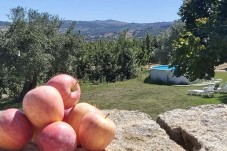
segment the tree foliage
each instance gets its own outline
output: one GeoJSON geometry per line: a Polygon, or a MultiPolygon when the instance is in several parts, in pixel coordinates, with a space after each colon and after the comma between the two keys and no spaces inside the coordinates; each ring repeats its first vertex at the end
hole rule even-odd
{"type": "Polygon", "coordinates": [[[58,54],[53,52],[59,52],[62,48],[64,41],[64,37],[60,35],[58,30],[61,24],[59,19],[57,16],[53,16],[47,13],[40,13],[35,10],[29,9],[28,11],[22,7],[18,7],[11,10],[11,14],[9,16],[12,21],[12,23],[7,31],[3,35],[1,41],[1,56],[3,56],[1,61],[5,68],[7,80],[5,83],[5,87],[9,88],[10,91],[14,93],[14,95],[19,96],[18,100],[20,101],[26,93],[29,90],[37,86],[38,82],[46,77],[48,72],[51,70],[53,63],[57,57],[58,54]]]}
{"type": "Polygon", "coordinates": [[[181,20],[185,23],[185,28],[178,40],[175,41],[173,45],[174,47],[172,55],[172,66],[176,66],[175,74],[178,76],[182,75],[186,75],[190,80],[194,80],[198,78],[211,78],[215,75],[214,70],[216,66],[226,61],[226,42],[221,34],[226,35],[226,0],[184,0],[183,4],[180,9],[179,14],[181,16],[181,20]]]}
{"type": "Polygon", "coordinates": [[[214,76],[213,73],[209,73],[214,69],[206,68],[212,66],[213,62],[212,54],[213,52],[207,50],[205,46],[201,44],[201,40],[200,38],[195,36],[190,32],[186,32],[186,33],[180,35],[180,38],[176,41],[175,41],[173,45],[174,49],[174,53],[172,57],[177,58],[177,65],[175,62],[176,69],[175,71],[177,76],[181,76],[182,72],[186,74],[186,76],[191,74],[191,76],[187,78],[193,79],[202,78],[206,77],[205,73],[212,75],[210,76],[214,76]],[[176,73],[180,73],[179,75],[176,73]]]}
{"type": "Polygon", "coordinates": [[[51,76],[61,73],[65,73],[73,75],[82,81],[88,81],[93,83],[112,82],[125,80],[133,78],[139,74],[140,67],[148,64],[154,61],[155,51],[160,48],[156,37],[147,34],[146,38],[142,39],[138,39],[127,36],[127,30],[120,33],[117,39],[108,40],[106,39],[102,39],[95,41],[85,41],[85,38],[77,33],[73,32],[74,27],[77,23],[72,23],[70,27],[61,32],[60,28],[62,24],[58,16],[54,16],[47,13],[40,13],[35,10],[18,7],[11,9],[9,17],[12,21],[7,30],[0,33],[0,88],[0,94],[4,91],[10,95],[17,98],[17,101],[22,101],[23,96],[30,90],[38,85],[45,83],[51,76]]]}
{"type": "Polygon", "coordinates": [[[184,23],[179,20],[176,20],[171,27],[171,28],[160,34],[157,39],[158,41],[155,48],[155,52],[154,54],[156,62],[160,62],[162,64],[169,64],[170,62],[171,57],[173,49],[174,49],[172,44],[174,40],[178,39],[179,35],[183,30],[184,26],[185,26],[184,23]]]}
{"type": "Polygon", "coordinates": [[[17,88],[12,88],[12,83],[6,81],[6,84],[11,91],[18,93],[15,89],[19,91],[22,89],[21,93],[19,98],[21,99],[28,90],[36,86],[39,78],[43,75],[42,73],[46,71],[50,68],[50,63],[53,58],[47,51],[48,43],[50,43],[52,37],[57,33],[57,29],[59,26],[58,18],[50,15],[46,13],[39,13],[36,11],[31,9],[27,11],[23,7],[18,7],[11,10],[10,17],[13,21],[9,28],[4,34],[2,41],[1,50],[2,62],[6,68],[7,74],[12,75],[7,77],[11,82],[16,83],[17,88]]]}

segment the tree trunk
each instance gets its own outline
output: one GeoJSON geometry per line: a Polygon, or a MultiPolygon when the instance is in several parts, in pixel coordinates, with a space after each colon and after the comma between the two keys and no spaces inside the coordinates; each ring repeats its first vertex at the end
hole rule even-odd
{"type": "Polygon", "coordinates": [[[18,98],[16,98],[16,102],[22,103],[20,102],[22,102],[24,97],[28,91],[29,91],[37,86],[37,75],[34,75],[32,78],[32,80],[25,81],[25,83],[24,83],[22,91],[20,93],[18,98]]]}

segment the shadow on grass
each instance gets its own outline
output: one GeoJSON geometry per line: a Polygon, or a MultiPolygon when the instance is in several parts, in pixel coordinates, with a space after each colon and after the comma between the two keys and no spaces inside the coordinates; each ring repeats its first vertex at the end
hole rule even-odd
{"type": "Polygon", "coordinates": [[[172,86],[170,85],[175,85],[175,83],[171,81],[167,81],[157,80],[155,81],[151,80],[150,76],[149,76],[144,79],[144,83],[148,84],[152,84],[163,85],[167,85],[172,86]]]}
{"type": "Polygon", "coordinates": [[[146,77],[144,80],[144,83],[150,84],[154,84],[153,83],[150,77],[146,77]]]}
{"type": "Polygon", "coordinates": [[[20,103],[14,102],[16,101],[12,98],[3,98],[5,99],[0,99],[0,110],[4,110],[10,108],[21,108],[22,104],[20,103]]]}
{"type": "Polygon", "coordinates": [[[219,98],[222,103],[227,104],[227,94],[225,94],[219,97],[219,98]]]}

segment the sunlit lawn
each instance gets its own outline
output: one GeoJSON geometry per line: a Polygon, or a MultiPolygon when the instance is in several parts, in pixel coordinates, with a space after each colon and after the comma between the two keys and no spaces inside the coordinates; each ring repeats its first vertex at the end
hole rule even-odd
{"type": "MultiPolygon", "coordinates": [[[[177,108],[186,108],[191,106],[195,106],[204,104],[208,104],[227,103],[227,95],[219,94],[215,94],[214,98],[204,98],[197,96],[190,96],[186,94],[189,89],[199,89],[203,87],[192,87],[184,86],[186,87],[171,86],[148,84],[144,83],[144,79],[149,75],[144,75],[139,78],[122,82],[113,83],[109,84],[95,85],[82,85],[82,96],[81,101],[88,102],[102,109],[111,109],[118,108],[116,109],[134,110],[138,110],[147,113],[154,118],[159,114],[163,112],[177,108]]],[[[223,73],[217,73],[215,78],[222,78],[223,82],[227,81],[227,72],[223,73]]]]}
{"type": "MultiPolygon", "coordinates": [[[[82,93],[80,102],[88,102],[96,106],[101,109],[111,109],[134,110],[138,110],[144,112],[148,114],[155,119],[159,113],[178,108],[186,108],[192,106],[196,106],[204,104],[212,104],[223,103],[227,104],[227,95],[221,94],[215,94],[213,98],[204,98],[197,96],[190,96],[186,94],[189,89],[199,89],[203,87],[181,86],[170,86],[150,84],[144,83],[145,78],[147,78],[149,74],[144,74],[138,78],[122,82],[111,83],[107,84],[93,85],[81,84],[81,89],[82,93]]],[[[14,107],[21,108],[21,104],[16,104],[8,99],[2,99],[0,102],[0,109],[6,109],[4,108],[14,107]]],[[[221,82],[227,82],[227,72],[221,72],[216,74],[215,78],[220,78],[224,80],[221,82]]]]}

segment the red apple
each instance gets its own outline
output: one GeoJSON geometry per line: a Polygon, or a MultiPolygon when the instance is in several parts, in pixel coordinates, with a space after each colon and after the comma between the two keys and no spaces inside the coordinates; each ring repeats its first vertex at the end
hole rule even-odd
{"type": "Polygon", "coordinates": [[[37,137],[38,133],[39,134],[42,129],[43,128],[34,127],[33,125],[33,133],[32,142],[36,143],[37,137]]]}
{"type": "Polygon", "coordinates": [[[62,121],[67,122],[68,116],[70,112],[73,108],[68,108],[70,109],[65,109],[64,112],[64,116],[62,121]]]}
{"type": "Polygon", "coordinates": [[[66,74],[60,74],[51,78],[47,83],[47,85],[49,85],[55,87],[60,93],[63,99],[65,109],[71,108],[72,107],[76,105],[80,98],[81,93],[80,88],[80,86],[78,82],[75,78],[70,75],[66,74]]]}
{"type": "Polygon", "coordinates": [[[33,133],[32,125],[23,112],[18,109],[11,108],[6,110],[0,111],[0,148],[6,149],[9,150],[20,150],[24,146],[31,140],[33,133]]]}
{"type": "Polygon", "coordinates": [[[90,112],[102,112],[94,106],[90,104],[83,102],[82,103],[78,103],[75,107],[74,106],[70,112],[69,111],[68,117],[66,122],[70,124],[73,128],[77,134],[77,143],[79,147],[80,145],[80,136],[78,135],[79,133],[79,129],[80,121],[84,116],[85,115],[90,112]]]}
{"type": "Polygon", "coordinates": [[[31,122],[35,127],[41,128],[47,125],[56,121],[60,121],[63,119],[64,113],[64,108],[63,101],[59,92],[54,87],[50,86],[39,86],[28,92],[25,96],[23,100],[23,109],[26,115],[31,122]]]}
{"type": "Polygon", "coordinates": [[[83,147],[88,150],[94,150],[99,151],[103,150],[111,143],[115,136],[116,131],[116,127],[113,121],[103,114],[101,114],[97,112],[89,112],[91,113],[87,113],[81,120],[79,128],[79,132],[80,142],[83,147]]]}
{"type": "Polygon", "coordinates": [[[55,122],[44,127],[37,136],[37,138],[36,143],[40,150],[43,151],[72,151],[76,149],[76,134],[72,127],[67,123],[60,121],[59,122],[55,122]]]}

